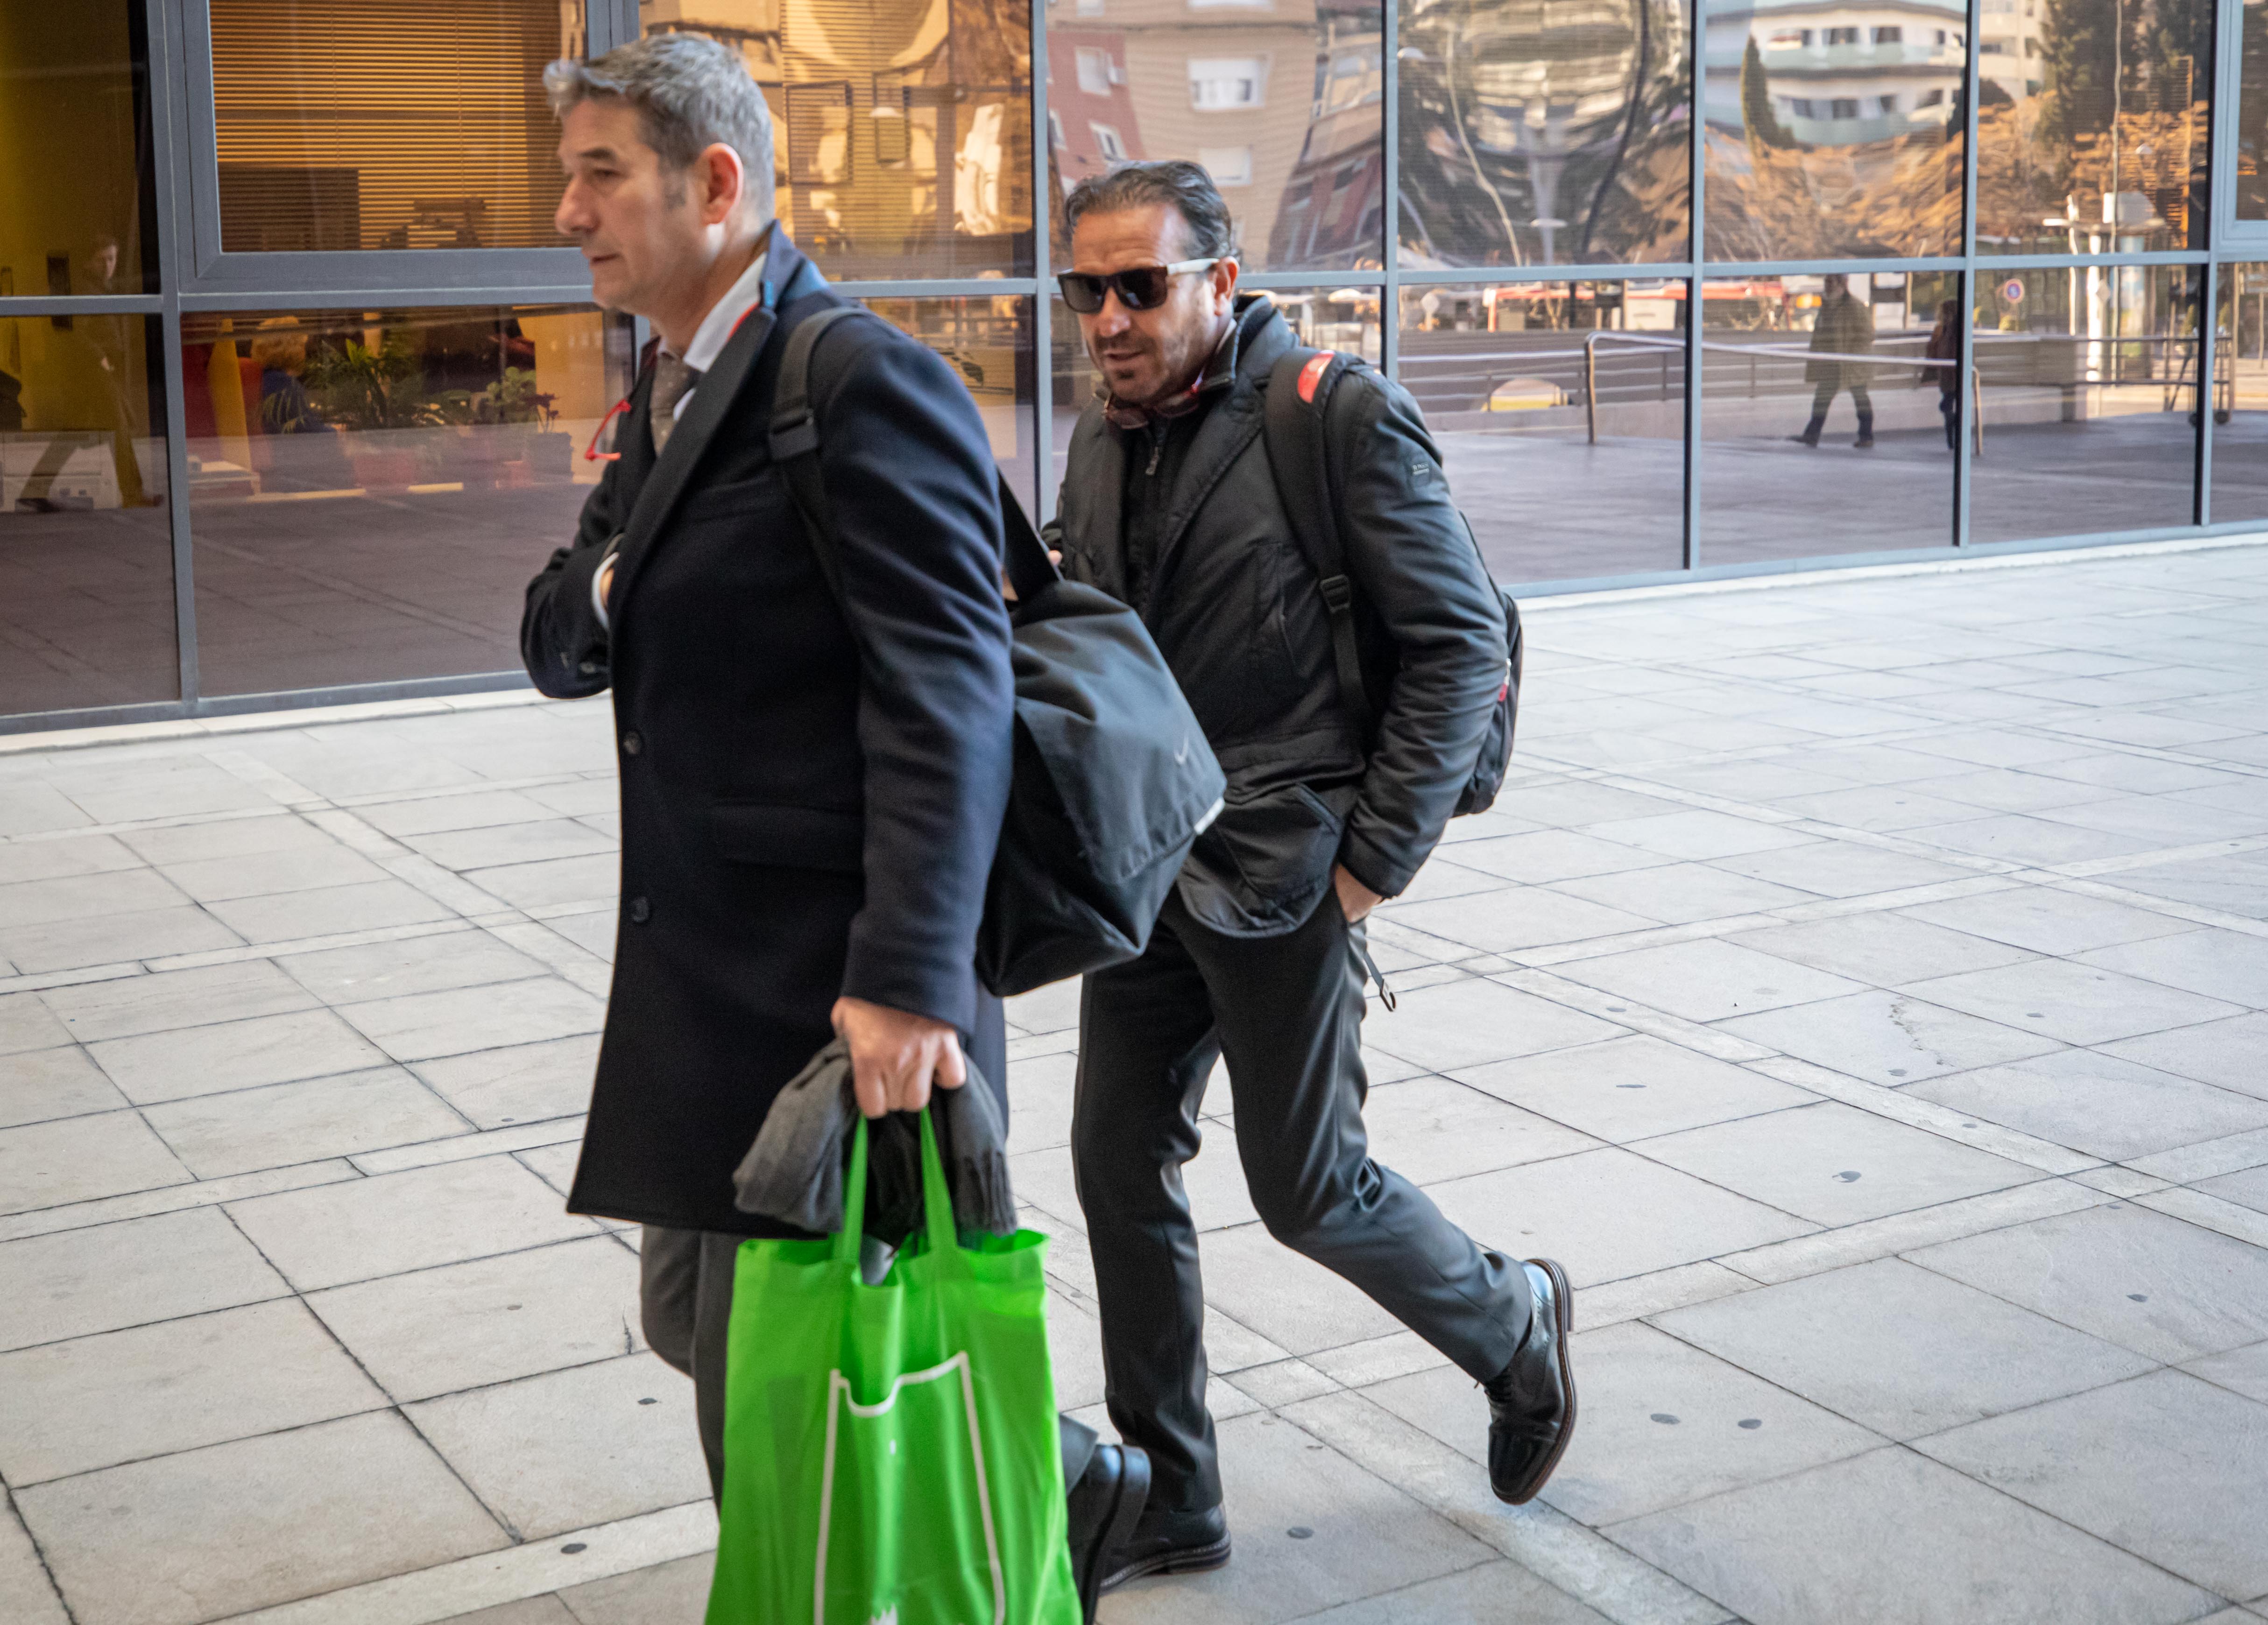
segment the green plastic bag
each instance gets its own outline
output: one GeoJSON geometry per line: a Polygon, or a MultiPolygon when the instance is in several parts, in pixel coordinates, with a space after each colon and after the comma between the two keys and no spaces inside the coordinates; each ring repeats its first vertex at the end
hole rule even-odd
{"type": "Polygon", "coordinates": [[[1044,1324],[1044,1236],[1029,1231],[960,1245],[933,1126],[926,1112],[921,1120],[924,1223],[875,1286],[862,1283],[858,1254],[867,1172],[867,1127],[857,1125],[845,1188],[845,1229],[829,1241],[747,1240],[738,1252],[728,1345],[724,1496],[707,1625],[1079,1625],[1081,1614],[1068,1556],[1059,1434],[1044,1324]]]}

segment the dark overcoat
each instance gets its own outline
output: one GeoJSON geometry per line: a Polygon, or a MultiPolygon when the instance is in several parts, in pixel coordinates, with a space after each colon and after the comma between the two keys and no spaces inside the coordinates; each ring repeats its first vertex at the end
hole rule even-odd
{"type": "Polygon", "coordinates": [[[1012,688],[993,458],[977,410],[961,380],[928,349],[877,320],[837,323],[814,351],[812,386],[848,620],[821,572],[767,438],[784,336],[801,318],[842,301],[777,230],[770,243],[765,293],[697,386],[659,458],[646,423],[651,371],[633,389],[615,462],[588,499],[577,535],[528,586],[522,655],[538,689],[557,698],[613,693],[621,787],[622,903],[612,992],[571,1210],[644,1222],[752,1234],[786,1233],[733,1207],[731,1176],[780,1089],[829,1037],[832,1003],[845,995],[948,1021],[972,1038],[998,1015],[973,977],[974,939],[1011,778],[1012,688]],[[621,536],[607,628],[591,602],[593,576],[621,536]]]}

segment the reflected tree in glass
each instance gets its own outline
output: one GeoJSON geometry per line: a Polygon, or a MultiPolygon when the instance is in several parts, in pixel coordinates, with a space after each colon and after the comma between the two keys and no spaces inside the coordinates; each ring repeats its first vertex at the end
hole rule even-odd
{"type": "Polygon", "coordinates": [[[1734,13],[1707,35],[1705,67],[1706,257],[1716,261],[1948,254],[1961,251],[1967,13],[1956,0],[1923,0],[1895,9],[1799,0],[1734,13]]]}
{"type": "Polygon", "coordinates": [[[1688,227],[1689,40],[1685,8],[1675,0],[1403,0],[1399,26],[1402,243],[1404,267],[1640,262],[1684,258],[1688,227]]]}
{"type": "Polygon", "coordinates": [[[2213,408],[2211,518],[2216,522],[2268,518],[2268,264],[2239,262],[2221,265],[2219,273],[2218,356],[2213,408]]]}
{"type": "MultiPolygon", "coordinates": [[[[1984,0],[1979,33],[1977,249],[1981,253],[2121,253],[2203,246],[2207,209],[2208,116],[2213,24],[2212,0],[1984,0]]],[[[2252,38],[2259,7],[2243,7],[2248,40],[2252,38]]]]}

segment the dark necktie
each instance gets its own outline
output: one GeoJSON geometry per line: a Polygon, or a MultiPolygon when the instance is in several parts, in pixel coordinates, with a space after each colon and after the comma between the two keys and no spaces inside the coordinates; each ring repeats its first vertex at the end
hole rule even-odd
{"type": "Polygon", "coordinates": [[[689,367],[682,359],[662,351],[656,357],[654,383],[650,399],[650,429],[657,454],[663,450],[675,425],[675,408],[679,401],[696,385],[703,374],[689,367]]]}

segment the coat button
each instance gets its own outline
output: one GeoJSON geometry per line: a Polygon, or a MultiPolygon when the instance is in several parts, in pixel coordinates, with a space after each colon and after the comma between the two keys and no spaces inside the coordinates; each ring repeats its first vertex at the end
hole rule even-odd
{"type": "Polygon", "coordinates": [[[630,899],[628,908],[629,917],[632,923],[643,925],[650,920],[652,911],[649,900],[643,895],[630,899]]]}
{"type": "Polygon", "coordinates": [[[621,747],[624,754],[634,757],[641,753],[644,742],[638,732],[632,730],[624,734],[621,742],[621,747]]]}

